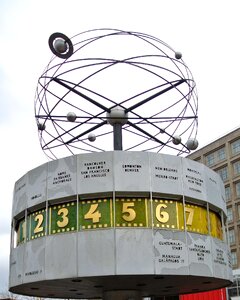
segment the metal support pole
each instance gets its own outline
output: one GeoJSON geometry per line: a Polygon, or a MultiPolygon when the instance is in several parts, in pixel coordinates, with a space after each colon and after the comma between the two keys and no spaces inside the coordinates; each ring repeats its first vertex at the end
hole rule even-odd
{"type": "Polygon", "coordinates": [[[115,123],[113,126],[114,143],[114,150],[122,150],[122,124],[118,123],[115,123]]]}

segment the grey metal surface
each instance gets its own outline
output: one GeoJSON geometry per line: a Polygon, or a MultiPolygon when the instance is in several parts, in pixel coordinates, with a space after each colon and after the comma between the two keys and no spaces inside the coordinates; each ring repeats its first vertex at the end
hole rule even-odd
{"type": "Polygon", "coordinates": [[[24,260],[23,275],[22,273],[23,279],[23,283],[26,283],[40,281],[45,280],[46,277],[45,272],[45,251],[46,237],[42,237],[41,239],[37,239],[25,244],[24,260]]]}
{"type": "Polygon", "coordinates": [[[154,230],[154,249],[155,253],[154,258],[155,262],[156,274],[161,274],[182,275],[189,275],[189,271],[188,252],[185,232],[178,232],[167,230],[154,230]]]}
{"type": "Polygon", "coordinates": [[[9,286],[17,286],[22,284],[23,283],[24,265],[24,258],[25,248],[26,244],[23,244],[18,247],[14,249],[11,249],[10,257],[9,262],[9,286]]]}
{"type": "Polygon", "coordinates": [[[182,159],[182,168],[183,190],[183,194],[188,197],[195,198],[201,200],[207,201],[208,198],[206,192],[206,185],[205,176],[206,168],[204,165],[194,161],[186,159],[182,159]]]}
{"type": "Polygon", "coordinates": [[[189,274],[194,276],[198,275],[201,276],[204,274],[209,276],[213,276],[213,266],[212,257],[211,238],[208,236],[201,235],[193,233],[187,233],[187,244],[188,250],[189,270],[189,274]]]}
{"type": "Polygon", "coordinates": [[[115,191],[149,191],[150,183],[149,159],[148,155],[141,155],[144,153],[138,152],[127,152],[119,151],[114,153],[114,162],[113,166],[114,170],[114,181],[115,191]]]}
{"type": "Polygon", "coordinates": [[[45,252],[45,260],[44,264],[45,274],[45,279],[50,280],[55,279],[58,273],[57,277],[60,279],[77,277],[77,261],[78,257],[77,252],[77,237],[76,233],[70,233],[63,236],[59,235],[54,235],[50,236],[46,239],[45,252]]]}
{"type": "Polygon", "coordinates": [[[27,203],[27,207],[29,208],[46,201],[47,197],[47,189],[46,191],[47,183],[47,170],[48,164],[44,164],[32,170],[28,173],[27,194],[27,199],[28,199],[27,203]]]}
{"type": "Polygon", "coordinates": [[[77,156],[70,156],[59,160],[55,160],[50,163],[48,163],[48,167],[47,186],[48,200],[66,197],[70,195],[77,195],[76,185],[77,163],[77,156]]]}
{"type": "Polygon", "coordinates": [[[24,175],[15,183],[13,196],[12,215],[13,217],[27,208],[27,187],[28,177],[28,173],[24,175]]]}
{"type": "MultiPolygon", "coordinates": [[[[199,201],[209,203],[218,209],[219,208],[226,214],[224,187],[219,175],[203,165],[191,160],[168,155],[151,153],[137,152],[110,151],[90,154],[83,154],[52,161],[47,164],[49,172],[45,173],[46,165],[41,166],[27,173],[16,182],[13,201],[13,216],[18,215],[33,202],[38,203],[40,202],[37,198],[27,202],[28,195],[37,195],[47,190],[47,196],[48,200],[71,196],[111,192],[146,192],[160,195],[164,194],[165,197],[176,195],[180,199],[183,195],[199,201]],[[36,182],[32,183],[30,177],[36,177],[36,182]],[[34,184],[37,188],[34,194],[34,184]]],[[[43,193],[41,199],[45,198],[43,193]]]]}
{"type": "Polygon", "coordinates": [[[149,157],[150,159],[150,169],[152,190],[153,192],[163,194],[170,193],[174,195],[179,195],[179,193],[182,189],[182,161],[179,157],[175,156],[167,155],[160,155],[152,153],[149,157]]]}
{"type": "Polygon", "coordinates": [[[154,265],[154,254],[152,234],[152,229],[143,229],[139,228],[134,230],[127,229],[121,228],[123,229],[115,229],[116,237],[115,249],[116,253],[116,260],[115,258],[116,269],[115,273],[118,275],[128,275],[126,274],[134,275],[138,275],[155,274],[154,265]]]}
{"type": "Polygon", "coordinates": [[[102,153],[97,153],[97,155],[93,154],[86,154],[77,156],[77,189],[78,194],[100,193],[114,190],[113,163],[113,158],[114,152],[104,152],[102,153]]]}
{"type": "Polygon", "coordinates": [[[77,260],[78,272],[78,277],[94,276],[105,276],[117,274],[115,270],[116,266],[115,251],[116,251],[115,244],[115,233],[113,229],[105,229],[107,230],[91,231],[86,231],[77,233],[78,239],[78,256],[77,260]]]}

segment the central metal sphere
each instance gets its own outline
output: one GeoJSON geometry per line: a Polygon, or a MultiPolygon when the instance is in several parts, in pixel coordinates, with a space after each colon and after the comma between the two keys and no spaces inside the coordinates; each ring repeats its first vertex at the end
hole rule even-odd
{"type": "Polygon", "coordinates": [[[124,125],[127,124],[128,120],[128,115],[123,108],[122,108],[118,106],[116,107],[111,109],[110,113],[107,113],[107,119],[109,124],[113,126],[113,125],[118,124],[124,125]]]}

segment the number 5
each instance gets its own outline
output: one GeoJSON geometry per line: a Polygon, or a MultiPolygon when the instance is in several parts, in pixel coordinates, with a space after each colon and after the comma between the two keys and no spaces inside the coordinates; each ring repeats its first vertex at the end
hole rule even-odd
{"type": "Polygon", "coordinates": [[[129,222],[134,220],[136,216],[136,212],[135,211],[132,207],[134,207],[134,202],[126,202],[128,203],[123,203],[122,210],[122,215],[123,213],[122,217],[125,221],[129,222]]]}

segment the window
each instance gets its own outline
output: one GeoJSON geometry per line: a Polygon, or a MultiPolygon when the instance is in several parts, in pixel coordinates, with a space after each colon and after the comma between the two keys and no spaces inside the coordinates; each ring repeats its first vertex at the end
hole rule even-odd
{"type": "Polygon", "coordinates": [[[228,237],[229,243],[230,245],[235,244],[235,234],[234,229],[232,229],[228,231],[228,237]]]}
{"type": "Polygon", "coordinates": [[[206,158],[206,162],[207,166],[211,166],[226,158],[225,147],[221,148],[214,152],[207,155],[206,158]]]}
{"type": "Polygon", "coordinates": [[[231,198],[231,191],[230,186],[226,186],[225,189],[225,193],[226,201],[229,201],[231,198]]]}
{"type": "Polygon", "coordinates": [[[240,173],[240,161],[235,162],[233,163],[233,167],[234,175],[239,175],[240,173]]]}
{"type": "Polygon", "coordinates": [[[231,286],[227,288],[228,292],[228,299],[233,299],[236,297],[234,296],[239,296],[238,288],[237,287],[233,285],[234,286],[231,286]]]}
{"type": "Polygon", "coordinates": [[[227,209],[227,221],[229,222],[233,221],[233,211],[231,207],[230,207],[228,208],[227,209]]]}
{"type": "Polygon", "coordinates": [[[214,160],[214,153],[212,153],[206,156],[206,162],[207,166],[211,166],[215,163],[214,160]]]}
{"type": "Polygon", "coordinates": [[[236,197],[240,197],[240,182],[237,182],[235,185],[236,193],[236,197]]]}
{"type": "Polygon", "coordinates": [[[231,256],[232,264],[233,266],[237,265],[237,255],[235,251],[233,252],[231,252],[231,256]]]}
{"type": "Polygon", "coordinates": [[[240,219],[240,204],[237,205],[238,219],[240,219]]]}
{"type": "Polygon", "coordinates": [[[228,178],[228,171],[227,167],[224,167],[218,170],[215,171],[220,175],[220,176],[223,181],[226,181],[228,178]]]}
{"type": "Polygon", "coordinates": [[[217,153],[218,161],[226,159],[226,157],[225,148],[222,148],[218,150],[217,153]]]}
{"type": "Polygon", "coordinates": [[[235,141],[231,144],[232,154],[234,155],[240,152],[240,139],[239,139],[235,141]]]}

